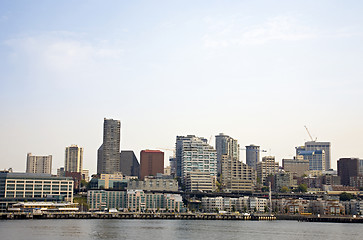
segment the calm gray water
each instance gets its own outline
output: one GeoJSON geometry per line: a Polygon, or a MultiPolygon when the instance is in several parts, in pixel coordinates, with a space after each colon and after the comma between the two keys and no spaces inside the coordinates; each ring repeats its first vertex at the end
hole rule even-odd
{"type": "Polygon", "coordinates": [[[185,220],[75,220],[70,219],[68,220],[0,220],[0,240],[35,239],[115,239],[148,239],[152,240],[169,239],[237,239],[252,240],[256,239],[289,240],[312,240],[343,239],[348,240],[357,239],[361,239],[363,235],[363,225],[359,224],[323,223],[309,223],[293,221],[229,221],[185,220]]]}

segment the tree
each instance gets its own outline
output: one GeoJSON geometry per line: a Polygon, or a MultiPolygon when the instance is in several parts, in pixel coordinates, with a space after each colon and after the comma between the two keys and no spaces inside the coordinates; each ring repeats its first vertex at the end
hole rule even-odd
{"type": "Polygon", "coordinates": [[[75,197],[74,198],[73,202],[76,203],[78,203],[80,207],[80,210],[83,211],[87,211],[89,208],[89,206],[87,202],[87,199],[88,198],[79,196],[75,197]]]}
{"type": "Polygon", "coordinates": [[[354,198],[352,194],[345,192],[344,192],[339,195],[340,199],[340,201],[348,201],[354,198]]]}
{"type": "Polygon", "coordinates": [[[216,181],[216,185],[217,189],[216,190],[217,192],[221,192],[222,190],[222,184],[218,181],[216,181]]]}
{"type": "Polygon", "coordinates": [[[261,180],[258,176],[257,178],[257,183],[260,184],[261,184],[261,180]]]}
{"type": "Polygon", "coordinates": [[[297,191],[300,192],[307,192],[307,185],[305,184],[300,184],[298,187],[297,191]]]}
{"type": "Polygon", "coordinates": [[[283,186],[282,188],[281,186],[280,192],[285,193],[289,191],[289,188],[287,186],[283,186]]]}
{"type": "Polygon", "coordinates": [[[89,189],[89,182],[85,181],[87,180],[82,179],[81,182],[81,187],[84,188],[89,189]]]}

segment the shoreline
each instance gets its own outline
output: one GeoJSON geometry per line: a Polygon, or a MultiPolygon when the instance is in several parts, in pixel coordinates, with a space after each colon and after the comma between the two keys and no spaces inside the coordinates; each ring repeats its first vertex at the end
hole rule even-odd
{"type": "Polygon", "coordinates": [[[28,213],[22,212],[20,213],[0,213],[0,220],[22,220],[45,219],[151,219],[174,220],[223,220],[246,221],[263,221],[284,220],[304,222],[324,222],[347,223],[363,223],[363,218],[350,216],[335,216],[325,215],[321,216],[311,215],[293,215],[279,214],[275,215],[263,214],[252,214],[248,216],[242,214],[230,213],[222,213],[224,214],[216,213],[123,213],[119,212],[115,213],[101,212],[83,212],[61,213],[28,213]]]}
{"type": "Polygon", "coordinates": [[[248,216],[241,214],[230,214],[208,213],[123,213],[119,212],[115,213],[101,212],[83,212],[61,213],[30,213],[20,212],[18,213],[0,213],[0,219],[4,220],[31,219],[150,219],[191,220],[238,220],[243,221],[250,220],[254,221],[267,220],[276,220],[276,217],[265,214],[253,215],[248,216]]]}

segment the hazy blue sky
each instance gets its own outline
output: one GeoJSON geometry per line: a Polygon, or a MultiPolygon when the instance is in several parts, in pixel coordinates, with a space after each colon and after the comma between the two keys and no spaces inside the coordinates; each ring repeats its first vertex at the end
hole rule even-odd
{"type": "Polygon", "coordinates": [[[291,158],[297,146],[309,139],[304,124],[319,141],[332,141],[332,166],[336,169],[336,160],[341,157],[363,157],[363,14],[363,1],[211,1],[28,1],[0,0],[0,135],[1,169],[12,167],[16,171],[25,171],[26,153],[53,155],[53,172],[64,164],[64,148],[74,143],[85,148],[84,167],[96,172],[96,152],[102,141],[103,117],[120,119],[122,123],[122,149],[135,151],[138,158],[140,149],[174,148],[176,135],[192,134],[208,138],[222,132],[239,140],[241,145],[258,144],[281,162],[281,158],[291,158]]]}

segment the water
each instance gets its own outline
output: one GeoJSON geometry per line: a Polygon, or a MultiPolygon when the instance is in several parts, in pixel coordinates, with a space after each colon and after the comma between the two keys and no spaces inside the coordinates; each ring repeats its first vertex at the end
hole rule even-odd
{"type": "Polygon", "coordinates": [[[0,240],[35,239],[39,240],[46,239],[70,239],[138,239],[160,240],[189,239],[237,239],[252,240],[257,239],[270,240],[314,240],[343,239],[348,240],[360,239],[363,235],[363,225],[359,224],[327,223],[314,223],[291,221],[224,221],[202,220],[126,220],[108,219],[82,220],[67,219],[63,220],[0,220],[0,240]]]}

